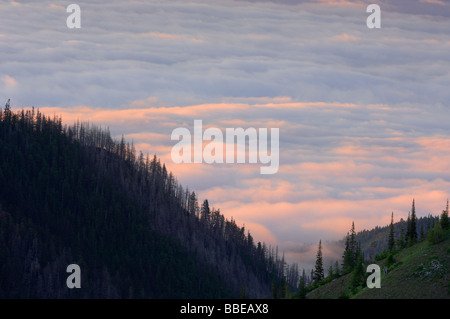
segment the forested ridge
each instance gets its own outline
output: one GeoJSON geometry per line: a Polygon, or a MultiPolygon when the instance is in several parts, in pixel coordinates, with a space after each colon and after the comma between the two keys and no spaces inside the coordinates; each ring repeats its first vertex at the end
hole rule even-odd
{"type": "Polygon", "coordinates": [[[0,298],[191,298],[284,297],[287,289],[295,291],[299,278],[297,265],[287,265],[276,247],[270,247],[260,242],[256,243],[248,230],[227,219],[205,199],[200,205],[195,192],[181,186],[156,156],[145,156],[124,140],[114,140],[108,130],[86,123],[76,123],[72,126],[63,125],[60,117],[51,118],[34,109],[12,111],[8,103],[0,112],[0,298]],[[81,269],[82,289],[69,289],[66,285],[68,264],[78,264],[81,269]]]}

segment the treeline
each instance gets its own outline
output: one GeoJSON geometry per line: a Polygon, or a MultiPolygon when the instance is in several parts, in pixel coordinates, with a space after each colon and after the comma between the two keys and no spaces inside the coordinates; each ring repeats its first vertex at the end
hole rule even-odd
{"type": "Polygon", "coordinates": [[[408,214],[407,220],[394,223],[394,214],[391,212],[391,223],[385,227],[377,227],[373,230],[356,233],[354,221],[344,240],[344,250],[341,263],[337,261],[329,266],[327,276],[325,272],[323,262],[321,240],[319,243],[315,266],[311,273],[311,278],[307,277],[304,271],[299,283],[298,293],[294,294],[296,298],[304,299],[309,292],[344,275],[351,274],[349,285],[344,293],[340,298],[348,298],[366,286],[366,280],[369,275],[366,271],[368,265],[384,260],[382,264],[384,273],[388,272],[397,266],[396,255],[403,249],[414,245],[425,240],[432,244],[438,243],[445,239],[450,228],[448,199],[445,210],[438,216],[429,215],[418,219],[415,208],[415,200],[413,199],[411,210],[408,214]],[[383,247],[380,252],[374,253],[373,247],[383,247]],[[365,242],[366,250],[362,249],[361,240],[365,242]]]}
{"type": "Polygon", "coordinates": [[[298,265],[288,265],[275,247],[269,247],[264,243],[256,243],[249,231],[226,218],[206,200],[199,204],[196,193],[181,186],[156,156],[145,156],[124,140],[114,140],[108,130],[85,123],[76,123],[72,126],[63,125],[60,117],[51,118],[34,109],[13,112],[8,103],[0,116],[0,297],[39,298],[51,297],[116,298],[205,298],[246,297],[260,298],[274,296],[274,286],[283,296],[283,291],[295,291],[299,280],[298,265]],[[82,271],[83,288],[71,290],[66,287],[66,266],[73,263],[79,264],[82,271]]]}

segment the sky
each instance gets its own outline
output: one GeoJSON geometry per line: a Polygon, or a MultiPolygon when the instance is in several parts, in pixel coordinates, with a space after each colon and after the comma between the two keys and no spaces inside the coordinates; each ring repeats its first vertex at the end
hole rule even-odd
{"type": "Polygon", "coordinates": [[[376,1],[326,0],[313,1],[297,0],[187,0],[33,1],[10,1],[0,0],[0,101],[10,98],[13,109],[36,107],[48,115],[58,114],[69,125],[78,119],[107,127],[117,139],[122,135],[143,153],[159,156],[182,185],[197,193],[201,201],[206,198],[228,218],[233,218],[251,232],[252,236],[285,252],[286,260],[312,268],[319,239],[324,243],[325,266],[339,258],[342,252],[331,241],[342,239],[354,220],[357,231],[388,225],[392,211],[396,221],[406,218],[414,197],[418,216],[438,214],[444,209],[450,188],[450,89],[450,0],[404,0],[376,1]],[[261,164],[239,164],[173,163],[170,152],[177,141],[170,140],[172,131],[182,126],[193,132],[194,120],[202,120],[204,128],[279,128],[279,171],[271,175],[260,175],[261,164]],[[381,29],[368,29],[366,8],[372,2],[381,7],[381,29]],[[68,29],[66,9],[73,2],[81,8],[81,28],[68,29]]]}

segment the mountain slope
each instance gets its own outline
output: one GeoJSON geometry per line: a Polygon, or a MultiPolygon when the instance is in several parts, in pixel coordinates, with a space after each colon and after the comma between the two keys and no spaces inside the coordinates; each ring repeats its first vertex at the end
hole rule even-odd
{"type": "MultiPolygon", "coordinates": [[[[0,112],[0,296],[4,298],[211,298],[238,297],[243,287],[250,297],[269,297],[272,282],[279,283],[284,276],[285,261],[263,243],[255,243],[249,233],[204,203],[200,208],[195,193],[181,187],[156,157],[146,158],[123,140],[113,141],[108,131],[79,122],[71,127],[63,126],[60,118],[49,119],[34,109],[13,113],[9,107],[0,112]],[[67,265],[75,263],[80,266],[82,274],[82,289],[71,289],[66,288],[67,265]]],[[[287,282],[295,282],[296,278],[292,278],[287,282]]]]}
{"type": "MultiPolygon", "coordinates": [[[[450,236],[447,235],[447,239],[439,243],[431,245],[428,241],[424,241],[403,249],[399,253],[394,256],[396,263],[388,272],[385,276],[382,270],[381,279],[381,288],[376,288],[370,289],[366,287],[353,295],[348,290],[351,281],[352,273],[347,274],[336,279],[331,282],[318,287],[306,296],[310,299],[336,299],[350,296],[357,299],[446,299],[450,299],[450,236]]],[[[384,270],[386,259],[375,262],[384,270]]]]}
{"type": "Polygon", "coordinates": [[[354,298],[375,299],[432,299],[450,299],[450,238],[438,244],[432,245],[425,241],[412,246],[403,250],[398,254],[395,257],[399,265],[395,267],[384,276],[382,276],[380,289],[365,289],[354,298]]]}

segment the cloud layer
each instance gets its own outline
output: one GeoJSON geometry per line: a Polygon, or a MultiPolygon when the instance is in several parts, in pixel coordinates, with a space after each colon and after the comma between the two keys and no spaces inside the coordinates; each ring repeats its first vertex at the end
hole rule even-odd
{"type": "MultiPolygon", "coordinates": [[[[174,1],[112,0],[107,3],[77,1],[81,8],[81,29],[67,29],[65,1],[5,1],[0,4],[0,95],[5,101],[10,97],[14,107],[39,107],[43,112],[61,114],[67,124],[79,119],[109,126],[115,136],[124,135],[145,153],[158,154],[184,185],[199,192],[201,198],[207,198],[227,216],[232,216],[251,230],[257,240],[264,240],[285,250],[289,258],[310,265],[318,240],[342,238],[354,219],[358,230],[388,223],[391,210],[398,219],[407,215],[413,197],[419,214],[438,213],[443,208],[450,189],[450,133],[446,119],[450,118],[450,54],[450,5],[445,1],[378,1],[382,9],[382,29],[367,29],[366,1],[305,1],[299,0],[269,1],[174,1]],[[204,127],[233,128],[237,127],[280,128],[280,171],[274,176],[259,175],[259,165],[241,165],[173,164],[170,157],[172,130],[178,127],[192,128],[195,119],[202,119],[204,127]]],[[[336,248],[325,245],[331,259],[336,248]]]]}

